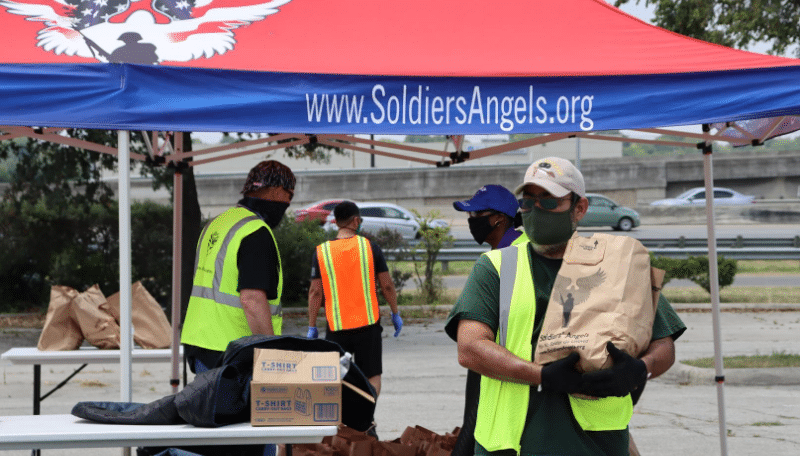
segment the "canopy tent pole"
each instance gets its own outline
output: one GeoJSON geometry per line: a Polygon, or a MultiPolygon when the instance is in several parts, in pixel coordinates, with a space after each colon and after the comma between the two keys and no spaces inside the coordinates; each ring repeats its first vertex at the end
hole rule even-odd
{"type": "MultiPolygon", "coordinates": [[[[173,205],[173,259],[172,282],[172,298],[171,315],[172,333],[171,356],[171,372],[170,383],[172,387],[173,393],[177,393],[180,382],[179,373],[179,368],[181,360],[179,352],[180,338],[182,283],[181,279],[182,257],[182,247],[181,236],[183,232],[183,174],[180,167],[176,167],[174,174],[173,205]]],[[[183,134],[179,132],[174,136],[175,145],[174,150],[182,152],[183,146],[183,134]]]]}
{"type": "MultiPolygon", "coordinates": [[[[702,142],[706,204],[707,232],[708,242],[709,275],[715,359],[715,379],[717,386],[717,393],[721,456],[727,456],[727,433],[724,394],[724,378],[721,339],[719,285],[715,230],[713,187],[712,145],[709,141],[702,142]]],[[[711,127],[707,124],[703,124],[703,132],[709,132],[711,127]]]]}
{"type": "Polygon", "coordinates": [[[120,130],[118,134],[119,202],[119,251],[120,273],[120,401],[125,402],[131,402],[132,392],[132,352],[133,338],[132,332],[131,251],[131,240],[130,159],[130,137],[128,131],[120,130]]]}

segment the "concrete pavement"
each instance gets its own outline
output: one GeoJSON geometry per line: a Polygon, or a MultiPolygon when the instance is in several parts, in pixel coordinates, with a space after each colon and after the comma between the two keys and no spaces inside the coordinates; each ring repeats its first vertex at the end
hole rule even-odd
{"type": "MultiPolygon", "coordinates": [[[[460,424],[463,411],[463,395],[466,373],[457,363],[455,345],[443,332],[442,318],[414,319],[408,314],[401,337],[393,338],[388,328],[384,333],[384,361],[383,392],[379,400],[376,415],[379,437],[384,440],[397,439],[407,426],[419,425],[440,433],[451,431],[460,424]]],[[[712,369],[702,370],[694,376],[685,375],[686,368],[677,363],[667,374],[650,382],[635,411],[631,429],[641,453],[645,455],[720,454],[717,393],[712,369]]],[[[767,454],[794,455],[800,447],[800,385],[764,385],[751,379],[759,376],[743,375],[737,383],[735,370],[726,370],[730,383],[724,389],[729,455],[767,454]]],[[[722,312],[722,351],[729,355],[770,354],[774,352],[800,353],[800,309],[780,312],[722,312]]],[[[93,400],[118,401],[119,368],[112,365],[91,365],[41,404],[43,414],[69,413],[75,402],[93,400]]],[[[0,391],[1,415],[25,415],[31,412],[32,368],[28,366],[12,366],[2,361],[0,391]]],[[[678,360],[713,356],[714,348],[710,312],[679,312],[689,329],[677,343],[678,360]]],[[[167,383],[170,368],[165,364],[133,365],[134,402],[148,402],[172,393],[167,383]]],[[[71,372],[75,366],[55,366],[43,368],[44,392],[71,372]]],[[[91,456],[120,453],[114,449],[52,450],[48,454],[91,456]]],[[[303,317],[287,317],[287,334],[305,334],[303,317]]],[[[800,379],[800,370],[788,369],[777,373],[777,379],[800,379]]],[[[28,455],[25,451],[10,451],[3,454],[28,455]]]]}

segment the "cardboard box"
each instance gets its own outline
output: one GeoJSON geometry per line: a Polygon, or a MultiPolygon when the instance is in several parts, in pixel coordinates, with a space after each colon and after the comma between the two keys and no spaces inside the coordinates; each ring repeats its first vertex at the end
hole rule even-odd
{"type": "Polygon", "coordinates": [[[256,349],[254,355],[253,379],[251,383],[251,425],[257,426],[304,425],[338,425],[341,421],[341,388],[339,352],[305,352],[269,349],[256,349]]]}

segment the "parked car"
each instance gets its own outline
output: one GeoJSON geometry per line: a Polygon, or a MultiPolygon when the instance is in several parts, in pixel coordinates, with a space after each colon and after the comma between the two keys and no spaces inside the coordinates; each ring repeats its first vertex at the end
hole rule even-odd
{"type": "Polygon", "coordinates": [[[588,209],[585,215],[578,224],[580,226],[611,226],[614,230],[629,231],[633,228],[640,225],[640,218],[638,212],[630,208],[619,205],[610,199],[602,195],[596,194],[586,194],[589,204],[588,209]]]}
{"type": "MultiPolygon", "coordinates": [[[[396,204],[380,202],[365,202],[361,203],[357,202],[363,222],[360,230],[363,232],[377,233],[380,229],[384,228],[397,231],[404,239],[415,239],[420,237],[419,230],[420,224],[416,216],[410,211],[396,204]]],[[[327,230],[337,230],[333,214],[329,214],[323,227],[327,230]]],[[[430,224],[435,227],[445,227],[449,226],[447,221],[439,219],[435,219],[430,224]]]]}
{"type": "Polygon", "coordinates": [[[334,199],[332,200],[320,200],[295,211],[294,214],[296,221],[315,220],[321,224],[325,223],[327,217],[332,211],[336,205],[343,201],[342,199],[334,199]]]}
{"type": "MultiPolygon", "coordinates": [[[[704,187],[695,187],[675,197],[654,201],[649,204],[652,206],[703,206],[706,202],[706,193],[704,187]]],[[[713,201],[715,205],[746,205],[754,203],[755,199],[754,195],[744,195],[731,189],[718,187],[713,187],[714,197],[713,201]]]]}

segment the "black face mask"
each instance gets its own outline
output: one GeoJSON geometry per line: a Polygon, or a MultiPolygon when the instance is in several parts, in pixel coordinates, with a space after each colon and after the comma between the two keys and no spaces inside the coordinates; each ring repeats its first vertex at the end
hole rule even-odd
{"type": "Polygon", "coordinates": [[[468,218],[468,223],[470,232],[475,240],[479,245],[484,243],[489,234],[493,231],[495,227],[491,226],[489,219],[490,215],[479,217],[472,217],[468,218]]]}
{"type": "Polygon", "coordinates": [[[262,200],[259,205],[260,213],[264,219],[264,220],[271,229],[275,229],[280,223],[289,205],[289,203],[280,202],[276,201],[262,200]]]}

